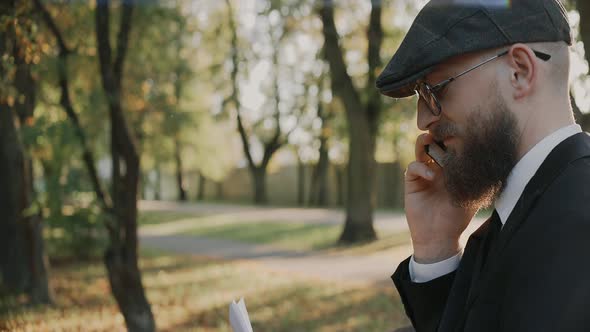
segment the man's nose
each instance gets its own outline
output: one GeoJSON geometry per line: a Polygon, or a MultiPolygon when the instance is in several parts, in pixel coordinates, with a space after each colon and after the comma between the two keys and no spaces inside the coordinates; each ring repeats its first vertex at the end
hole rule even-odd
{"type": "Polygon", "coordinates": [[[420,130],[424,131],[428,130],[431,125],[436,122],[440,119],[440,115],[438,116],[433,115],[433,114],[429,108],[426,103],[422,98],[418,98],[417,107],[417,125],[420,130]]]}

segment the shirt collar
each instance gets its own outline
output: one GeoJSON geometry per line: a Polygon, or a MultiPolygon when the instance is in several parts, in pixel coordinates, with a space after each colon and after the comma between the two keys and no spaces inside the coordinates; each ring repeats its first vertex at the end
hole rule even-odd
{"type": "Polygon", "coordinates": [[[506,186],[498,198],[495,202],[495,207],[503,226],[507,220],[528,183],[537,171],[546,158],[554,148],[566,139],[583,131],[577,123],[561,128],[544,138],[525,154],[518,162],[512,170],[507,179],[506,186]]]}

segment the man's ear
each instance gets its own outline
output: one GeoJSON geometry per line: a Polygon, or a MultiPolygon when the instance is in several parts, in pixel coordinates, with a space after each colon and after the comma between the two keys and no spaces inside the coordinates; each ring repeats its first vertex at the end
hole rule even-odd
{"type": "Polygon", "coordinates": [[[515,44],[510,49],[508,53],[508,60],[510,67],[510,81],[513,88],[513,97],[516,99],[520,99],[530,95],[536,82],[537,66],[535,55],[531,48],[524,44],[515,44]]]}

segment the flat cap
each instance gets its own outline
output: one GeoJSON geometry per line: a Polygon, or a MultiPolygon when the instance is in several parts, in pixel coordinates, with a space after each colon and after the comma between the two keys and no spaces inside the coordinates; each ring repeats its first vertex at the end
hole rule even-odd
{"type": "Polygon", "coordinates": [[[396,98],[401,98],[413,95],[416,81],[431,72],[437,64],[458,55],[520,43],[547,42],[563,41],[570,45],[572,41],[570,25],[563,5],[557,0],[431,0],[419,13],[394,56],[377,79],[376,86],[382,94],[396,98]]]}

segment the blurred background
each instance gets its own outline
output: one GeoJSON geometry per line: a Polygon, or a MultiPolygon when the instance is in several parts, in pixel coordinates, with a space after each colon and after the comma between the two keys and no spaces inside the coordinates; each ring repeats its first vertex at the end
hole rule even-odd
{"type": "MultiPolygon", "coordinates": [[[[183,331],[230,331],[228,304],[244,296],[255,331],[391,331],[409,324],[389,276],[412,251],[403,211],[403,169],[413,159],[414,139],[419,133],[415,124],[415,99],[393,100],[378,95],[374,80],[396,50],[425,0],[94,0],[2,0],[0,10],[0,330],[19,331],[183,331]]],[[[590,1],[564,0],[577,41],[572,48],[571,98],[576,118],[586,131],[590,130],[588,62],[590,47],[590,1]]]]}

